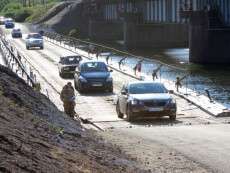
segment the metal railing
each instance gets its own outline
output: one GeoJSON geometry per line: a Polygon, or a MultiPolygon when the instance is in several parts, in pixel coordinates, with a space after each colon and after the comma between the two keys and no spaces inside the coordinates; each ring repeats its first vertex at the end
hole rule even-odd
{"type": "Polygon", "coordinates": [[[220,86],[216,85],[215,81],[211,80],[210,78],[194,74],[190,71],[185,69],[164,63],[160,61],[154,59],[137,56],[130,53],[112,48],[104,45],[82,40],[67,36],[59,34],[55,32],[46,31],[44,30],[44,35],[47,40],[53,43],[66,48],[74,52],[82,55],[90,59],[96,59],[105,61],[109,65],[127,74],[130,74],[134,77],[139,79],[143,77],[152,80],[157,80],[165,83],[165,82],[175,90],[176,88],[175,84],[178,76],[183,86],[183,90],[179,88],[179,93],[186,95],[195,94],[196,96],[205,95],[210,99],[210,102],[217,100],[225,103],[230,101],[228,100],[230,99],[225,96],[230,94],[230,91],[220,86]],[[137,67],[140,62],[141,64],[141,71],[137,73],[137,67]],[[88,51],[88,54],[84,53],[88,51]]]}
{"type": "Polygon", "coordinates": [[[18,76],[25,80],[26,82],[34,88],[37,88],[36,77],[33,73],[31,69],[29,73],[28,72],[26,69],[24,64],[22,63],[23,55],[21,55],[19,51],[17,51],[15,47],[8,41],[3,33],[1,33],[0,40],[0,48],[2,52],[3,56],[4,60],[5,59],[7,67],[13,71],[18,74],[18,76]]]}

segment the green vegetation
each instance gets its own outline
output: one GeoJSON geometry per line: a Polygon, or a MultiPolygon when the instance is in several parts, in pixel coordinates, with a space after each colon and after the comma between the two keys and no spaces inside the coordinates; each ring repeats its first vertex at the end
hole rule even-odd
{"type": "Polygon", "coordinates": [[[42,17],[47,11],[55,5],[55,3],[59,2],[61,0],[47,0],[49,1],[37,0],[0,0],[0,15],[2,15],[6,17],[10,17],[14,19],[18,22],[22,22],[26,21],[31,22],[35,21],[42,17]]]}

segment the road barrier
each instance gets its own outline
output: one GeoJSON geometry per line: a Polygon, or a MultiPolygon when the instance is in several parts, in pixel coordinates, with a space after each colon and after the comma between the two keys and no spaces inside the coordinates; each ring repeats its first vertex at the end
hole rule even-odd
{"type": "Polygon", "coordinates": [[[50,42],[74,52],[79,54],[90,59],[96,59],[105,61],[109,66],[125,74],[137,79],[143,79],[154,80],[165,83],[168,88],[175,90],[176,88],[176,78],[179,77],[182,86],[176,94],[180,95],[185,98],[195,103],[200,104],[207,110],[211,109],[212,114],[217,116],[222,112],[228,108],[212,100],[220,100],[223,102],[228,103],[229,101],[228,95],[230,94],[230,91],[216,85],[215,82],[205,77],[199,76],[185,69],[163,63],[157,60],[138,56],[103,45],[90,42],[62,35],[52,31],[52,32],[43,29],[45,38],[50,42]]]}
{"type": "Polygon", "coordinates": [[[4,58],[8,67],[9,68],[16,73],[23,79],[31,86],[34,88],[38,85],[37,84],[31,69],[29,74],[27,70],[26,71],[25,63],[22,62],[23,57],[16,49],[6,38],[4,34],[0,30],[0,48],[2,52],[4,58]]]}
{"type": "MultiPolygon", "coordinates": [[[[140,61],[142,65],[141,73],[145,73],[148,78],[152,79],[157,77],[160,80],[164,78],[176,82],[176,77],[180,77],[187,76],[181,81],[184,87],[194,90],[200,94],[206,94],[205,90],[209,90],[211,96],[212,91],[217,89],[222,92],[228,91],[223,88],[214,86],[215,82],[207,78],[199,77],[188,70],[171,65],[166,64],[162,62],[148,58],[137,56],[127,52],[118,50],[107,46],[86,41],[67,36],[62,35],[55,32],[44,31],[44,35],[48,41],[62,46],[69,49],[74,50],[78,49],[83,50],[88,52],[88,58],[104,59],[107,64],[116,64],[119,70],[126,71],[128,70],[125,67],[129,66],[129,70],[134,71],[131,73],[136,74],[137,77],[141,77],[142,74],[138,73],[134,70],[140,61]],[[209,88],[201,86],[205,81],[210,87],[209,88]]],[[[184,93],[187,94],[189,93],[184,93]]]]}

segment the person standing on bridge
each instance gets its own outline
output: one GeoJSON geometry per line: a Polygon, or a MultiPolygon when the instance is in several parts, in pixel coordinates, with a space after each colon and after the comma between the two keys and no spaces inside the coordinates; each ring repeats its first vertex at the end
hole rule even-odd
{"type": "Polygon", "coordinates": [[[183,80],[178,77],[176,77],[176,81],[175,84],[177,92],[179,92],[179,86],[181,88],[182,87],[181,80],[183,80]]]}
{"type": "Polygon", "coordinates": [[[124,58],[120,59],[119,63],[118,61],[119,68],[121,71],[121,65],[124,65],[124,62],[127,57],[122,57],[124,58]]]}
{"type": "Polygon", "coordinates": [[[110,54],[106,56],[106,62],[108,66],[109,62],[110,54]]]}
{"type": "Polygon", "coordinates": [[[75,110],[75,96],[74,89],[71,82],[68,82],[63,88],[61,92],[60,97],[63,103],[65,113],[71,117],[72,118],[74,118],[75,113],[76,115],[74,108],[75,110]]]}

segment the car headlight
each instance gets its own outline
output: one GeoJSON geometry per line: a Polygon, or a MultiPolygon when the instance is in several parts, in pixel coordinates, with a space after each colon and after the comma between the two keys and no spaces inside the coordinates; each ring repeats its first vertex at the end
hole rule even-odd
{"type": "Polygon", "coordinates": [[[176,107],[176,101],[173,99],[169,99],[167,103],[167,106],[172,107],[176,107]]]}
{"type": "Polygon", "coordinates": [[[81,82],[87,82],[87,81],[84,77],[80,76],[79,79],[81,82]]]}
{"type": "Polygon", "coordinates": [[[63,67],[63,70],[69,70],[69,67],[63,67]]]}
{"type": "Polygon", "coordinates": [[[131,104],[134,105],[143,105],[144,104],[143,101],[137,100],[138,99],[133,99],[132,101],[131,99],[131,104]]]}
{"type": "Polygon", "coordinates": [[[132,106],[133,105],[137,105],[138,104],[138,100],[134,99],[132,100],[131,101],[132,106]]]}

